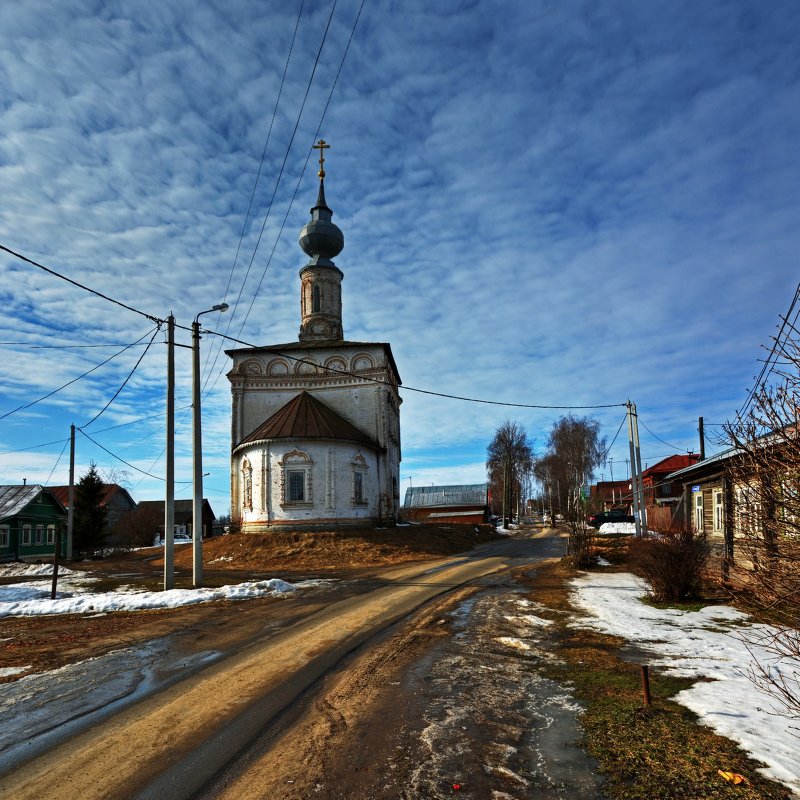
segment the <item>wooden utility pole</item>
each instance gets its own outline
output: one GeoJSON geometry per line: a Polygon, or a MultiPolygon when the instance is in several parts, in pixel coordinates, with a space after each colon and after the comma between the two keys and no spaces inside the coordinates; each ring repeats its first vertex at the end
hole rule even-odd
{"type": "Polygon", "coordinates": [[[704,419],[702,415],[699,418],[699,428],[698,426],[700,448],[699,453],[700,461],[705,460],[705,448],[704,425],[704,419]]]}

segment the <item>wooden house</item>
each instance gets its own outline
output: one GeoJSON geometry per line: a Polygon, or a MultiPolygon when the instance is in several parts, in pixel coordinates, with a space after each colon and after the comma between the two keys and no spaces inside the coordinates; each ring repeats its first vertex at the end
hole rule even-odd
{"type": "Polygon", "coordinates": [[[22,485],[0,486],[0,560],[5,561],[19,560],[24,561],[50,560],[54,557],[56,537],[61,531],[62,541],[61,553],[65,553],[65,532],[67,517],[67,511],[51,490],[35,485],[22,485]]]}

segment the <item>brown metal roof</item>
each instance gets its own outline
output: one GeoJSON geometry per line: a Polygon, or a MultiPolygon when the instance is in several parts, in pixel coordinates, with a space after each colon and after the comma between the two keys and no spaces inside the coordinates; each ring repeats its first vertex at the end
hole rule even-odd
{"type": "Polygon", "coordinates": [[[364,444],[377,449],[377,443],[325,404],[304,390],[285,405],[241,441],[239,446],[257,441],[275,439],[306,439],[345,440],[364,444]]]}

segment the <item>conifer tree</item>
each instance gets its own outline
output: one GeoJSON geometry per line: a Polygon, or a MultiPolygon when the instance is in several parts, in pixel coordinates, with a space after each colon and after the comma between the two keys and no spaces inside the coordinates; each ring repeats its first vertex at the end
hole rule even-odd
{"type": "Polygon", "coordinates": [[[91,463],[89,470],[80,480],[75,492],[75,505],[73,519],[73,541],[76,552],[83,553],[89,556],[95,551],[102,548],[106,538],[107,509],[102,504],[104,484],[97,471],[95,463],[91,463]]]}

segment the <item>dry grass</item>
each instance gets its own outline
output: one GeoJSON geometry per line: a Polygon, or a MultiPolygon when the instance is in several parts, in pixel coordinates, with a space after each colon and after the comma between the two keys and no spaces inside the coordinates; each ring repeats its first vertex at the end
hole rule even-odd
{"type": "MultiPolygon", "coordinates": [[[[651,669],[652,706],[643,707],[639,666],[619,657],[624,640],[595,632],[568,627],[573,615],[560,613],[570,610],[568,582],[576,573],[565,559],[560,563],[545,565],[532,577],[530,598],[554,610],[553,647],[561,662],[547,661],[551,677],[570,685],[575,696],[585,708],[582,721],[585,734],[584,745],[598,763],[600,772],[606,776],[604,795],[615,800],[724,800],[729,797],[744,800],[788,800],[791,796],[786,788],[763,777],[757,770],[760,765],[749,757],[733,742],[717,735],[709,728],[698,724],[696,715],[669,699],[694,682],[690,679],[670,677],[651,669]],[[740,773],[749,783],[737,786],[726,782],[717,770],[740,773]]],[[[609,546],[607,558],[615,553],[615,548],[609,546]]]]}

